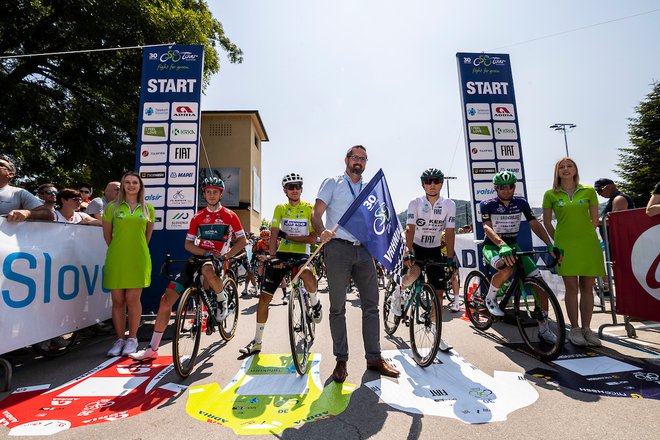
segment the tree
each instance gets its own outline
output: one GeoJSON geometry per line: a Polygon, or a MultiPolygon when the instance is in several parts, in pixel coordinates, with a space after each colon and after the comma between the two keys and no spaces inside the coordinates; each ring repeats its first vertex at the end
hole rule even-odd
{"type": "MultiPolygon", "coordinates": [[[[126,171],[134,167],[142,59],[142,50],[136,49],[33,57],[0,59],[0,151],[13,159],[19,170],[18,182],[31,189],[39,183],[51,181],[63,187],[87,181],[102,189],[107,181],[116,180],[126,171]]],[[[0,55],[32,54],[168,43],[205,45],[204,85],[220,67],[217,46],[227,53],[230,62],[242,62],[242,51],[225,36],[221,23],[214,18],[204,0],[43,0],[17,1],[3,1],[0,22],[0,55]]]]}
{"type": "Polygon", "coordinates": [[[646,100],[641,102],[636,108],[637,117],[630,118],[629,131],[631,147],[620,148],[618,168],[618,173],[625,179],[619,185],[622,190],[632,197],[637,207],[645,206],[654,187],[660,179],[660,83],[656,82],[652,86],[652,91],[647,95],[646,100]]]}

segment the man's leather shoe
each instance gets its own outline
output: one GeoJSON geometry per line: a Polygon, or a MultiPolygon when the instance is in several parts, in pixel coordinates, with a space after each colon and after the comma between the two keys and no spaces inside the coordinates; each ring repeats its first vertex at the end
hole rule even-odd
{"type": "Polygon", "coordinates": [[[335,382],[339,383],[343,383],[345,380],[347,376],[347,363],[346,361],[338,360],[335,368],[332,374],[332,377],[335,382]]]}
{"type": "Polygon", "coordinates": [[[400,376],[400,372],[390,365],[382,358],[375,361],[367,363],[367,369],[377,371],[382,375],[390,377],[394,377],[395,378],[400,376]]]}

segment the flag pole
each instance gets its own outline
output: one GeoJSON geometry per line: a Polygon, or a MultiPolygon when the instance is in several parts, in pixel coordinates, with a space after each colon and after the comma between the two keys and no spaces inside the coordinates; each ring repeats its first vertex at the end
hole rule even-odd
{"type": "MultiPolygon", "coordinates": [[[[311,261],[320,251],[324,245],[323,241],[317,248],[314,252],[298,271],[294,278],[292,279],[292,283],[296,282],[300,276],[303,270],[309,265],[311,261]]],[[[336,224],[331,230],[331,232],[335,232],[339,226],[339,224],[336,224]]]]}

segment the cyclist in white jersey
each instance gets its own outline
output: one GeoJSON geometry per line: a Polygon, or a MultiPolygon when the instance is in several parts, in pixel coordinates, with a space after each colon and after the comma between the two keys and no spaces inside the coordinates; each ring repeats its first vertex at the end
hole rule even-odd
{"type": "MultiPolygon", "coordinates": [[[[400,316],[402,312],[401,290],[405,290],[414,283],[421,273],[420,267],[415,264],[415,259],[446,262],[454,268],[455,221],[456,211],[455,204],[451,199],[443,198],[441,192],[444,180],[444,176],[440,169],[430,168],[421,173],[420,180],[426,194],[411,201],[407,213],[406,244],[409,252],[404,261],[408,271],[403,278],[401,287],[397,287],[393,293],[392,311],[396,316],[400,316]],[[441,235],[445,230],[446,246],[446,258],[442,254],[441,235]]],[[[446,284],[444,268],[430,266],[426,269],[428,280],[435,288],[441,305],[446,284]]],[[[442,338],[439,347],[443,352],[451,348],[442,338]]]]}

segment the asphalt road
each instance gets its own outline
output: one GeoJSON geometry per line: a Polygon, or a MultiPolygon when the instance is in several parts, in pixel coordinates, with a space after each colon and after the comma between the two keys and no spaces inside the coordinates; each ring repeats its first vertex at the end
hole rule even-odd
{"type": "MultiPolygon", "coordinates": [[[[339,417],[306,424],[298,429],[288,429],[278,435],[262,436],[289,439],[362,439],[499,438],[546,437],[568,439],[602,439],[612,436],[637,439],[657,439],[660,431],[660,404],[659,400],[606,397],[578,392],[530,376],[526,377],[539,396],[535,403],[510,413],[506,421],[469,425],[453,418],[413,414],[397,410],[380,400],[364,383],[378,378],[378,374],[366,370],[361,335],[359,297],[354,293],[348,295],[347,308],[350,356],[347,381],[358,386],[352,395],[348,408],[339,417]]],[[[143,414],[110,423],[102,423],[69,430],[53,435],[54,439],[128,439],[231,438],[237,437],[231,429],[198,421],[187,415],[185,408],[188,391],[143,414]]],[[[503,324],[497,325],[485,334],[477,332],[457,314],[445,312],[442,337],[451,343],[457,353],[489,376],[497,370],[523,373],[534,368],[548,366],[528,355],[501,345],[498,338],[516,334],[516,328],[503,324]]],[[[8,355],[15,365],[12,388],[49,383],[53,387],[64,383],[98,365],[106,359],[105,354],[114,339],[111,335],[94,335],[83,338],[75,349],[63,357],[51,360],[39,358],[28,348],[8,355]]],[[[183,381],[173,371],[161,382],[173,382],[188,386],[218,382],[222,388],[233,378],[243,361],[237,350],[253,338],[257,299],[242,300],[237,335],[227,343],[221,342],[218,334],[202,339],[202,351],[194,373],[183,381]]],[[[264,340],[263,353],[289,353],[286,313],[279,290],[272,303],[264,340]]],[[[320,369],[322,382],[328,383],[334,366],[327,316],[318,327],[313,351],[322,355],[320,369]]],[[[393,338],[381,335],[382,349],[408,348],[408,331],[401,327],[393,338]]],[[[660,334],[656,332],[639,332],[640,338],[656,349],[660,348],[660,334]]],[[[638,357],[650,356],[615,344],[605,343],[605,349],[638,357]]],[[[152,331],[148,319],[141,329],[142,348],[152,331]]],[[[596,313],[592,327],[610,321],[610,314],[596,313]]],[[[320,293],[325,313],[328,307],[327,291],[322,283],[320,293]]],[[[171,354],[170,340],[159,349],[162,354],[171,354]]],[[[0,426],[0,436],[5,436],[9,430],[0,426]]],[[[0,399],[7,397],[9,392],[0,393],[0,399]]]]}

